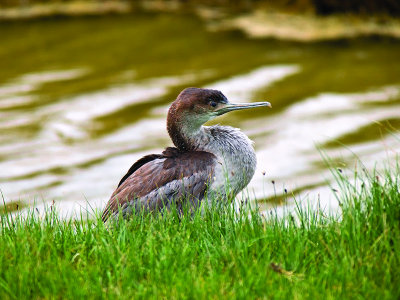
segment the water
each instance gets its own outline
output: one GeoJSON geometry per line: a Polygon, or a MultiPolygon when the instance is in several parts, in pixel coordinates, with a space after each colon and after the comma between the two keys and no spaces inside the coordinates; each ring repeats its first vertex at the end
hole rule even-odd
{"type": "Polygon", "coordinates": [[[338,205],[329,184],[334,184],[329,170],[321,157],[321,149],[336,165],[350,172],[356,167],[357,156],[369,170],[393,162],[399,151],[400,103],[400,41],[380,38],[368,38],[328,42],[298,43],[264,39],[253,40],[235,31],[209,32],[201,21],[187,15],[138,14],[122,16],[53,19],[16,23],[0,23],[0,188],[9,209],[23,209],[31,205],[41,208],[54,201],[64,216],[71,216],[83,209],[102,208],[119,181],[133,162],[145,154],[158,153],[171,144],[165,128],[166,113],[169,105],[183,88],[192,86],[218,88],[233,102],[270,101],[274,108],[231,113],[212,122],[239,127],[254,140],[259,167],[247,190],[267,213],[269,207],[289,208],[293,206],[293,195],[299,200],[320,201],[323,208],[335,210],[338,205]]]}

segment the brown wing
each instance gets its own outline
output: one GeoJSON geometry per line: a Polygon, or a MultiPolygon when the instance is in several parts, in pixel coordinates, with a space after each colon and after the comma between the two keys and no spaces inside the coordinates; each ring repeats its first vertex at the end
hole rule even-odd
{"type": "Polygon", "coordinates": [[[121,179],[118,185],[118,187],[121,186],[124,181],[137,170],[142,166],[147,163],[158,158],[162,158],[163,156],[159,154],[150,154],[152,155],[147,155],[143,157],[134,163],[128,171],[126,175],[121,179]]]}
{"type": "Polygon", "coordinates": [[[158,210],[164,207],[169,207],[173,200],[184,199],[189,199],[196,204],[204,197],[208,182],[213,175],[216,158],[212,153],[201,151],[182,152],[175,148],[168,148],[160,155],[155,154],[144,157],[136,162],[122,179],[117,189],[115,190],[102,214],[102,220],[105,222],[110,215],[116,215],[120,210],[124,216],[131,214],[133,210],[137,211],[143,209],[150,211],[158,210]]]}

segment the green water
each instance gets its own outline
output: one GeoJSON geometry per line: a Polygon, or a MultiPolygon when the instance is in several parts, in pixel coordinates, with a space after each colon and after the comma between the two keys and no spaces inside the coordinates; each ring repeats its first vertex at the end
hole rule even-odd
{"type": "Polygon", "coordinates": [[[165,119],[168,106],[182,89],[188,86],[220,88],[233,102],[269,100],[274,106],[271,110],[260,109],[234,113],[213,122],[239,127],[254,140],[258,161],[258,170],[248,189],[267,208],[269,203],[292,204],[292,192],[301,198],[305,195],[315,198],[319,195],[328,206],[335,205],[327,183],[332,180],[316,146],[322,146],[324,152],[343,168],[354,169],[356,154],[369,169],[381,161],[391,162],[398,153],[400,142],[398,132],[400,124],[400,41],[376,37],[326,42],[300,43],[266,39],[253,40],[236,31],[210,32],[204,22],[189,15],[169,14],[135,14],[131,15],[84,18],[59,18],[33,21],[0,23],[0,187],[7,203],[18,202],[20,206],[54,200],[67,213],[89,205],[102,207],[120,179],[135,160],[150,152],[159,152],[171,143],[165,131],[165,119]]]}

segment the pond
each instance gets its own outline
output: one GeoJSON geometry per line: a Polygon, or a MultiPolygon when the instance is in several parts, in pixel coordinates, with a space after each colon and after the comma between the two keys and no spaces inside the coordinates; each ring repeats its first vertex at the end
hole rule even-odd
{"type": "Polygon", "coordinates": [[[76,212],[102,208],[122,177],[134,161],[146,154],[158,153],[172,144],[165,128],[166,115],[169,105],[183,88],[190,86],[220,89],[232,102],[271,101],[273,109],[260,109],[231,113],[212,122],[241,128],[255,143],[258,162],[257,171],[246,192],[265,212],[271,207],[292,207],[295,200],[318,201],[328,210],[338,207],[330,185],[336,185],[323,157],[327,155],[335,166],[351,172],[362,163],[369,169],[393,162],[398,155],[400,142],[398,131],[400,127],[400,40],[375,37],[307,43],[262,39],[251,39],[237,31],[209,31],[202,20],[186,14],[137,13],[120,16],[58,18],[19,22],[0,23],[0,189],[9,211],[34,205],[40,209],[54,202],[64,216],[73,216],[76,212]]]}

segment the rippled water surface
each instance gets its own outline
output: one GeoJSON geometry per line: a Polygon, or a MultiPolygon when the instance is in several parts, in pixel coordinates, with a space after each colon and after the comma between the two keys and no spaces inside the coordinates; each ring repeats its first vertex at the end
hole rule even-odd
{"type": "Polygon", "coordinates": [[[231,113],[212,122],[241,128],[255,143],[259,167],[247,191],[267,210],[272,204],[287,208],[293,205],[293,194],[298,199],[320,200],[327,209],[337,207],[331,188],[332,177],[321,156],[320,150],[342,169],[354,170],[357,156],[369,170],[383,161],[387,164],[394,160],[399,151],[400,103],[400,41],[370,38],[319,43],[296,43],[271,40],[252,40],[237,32],[209,32],[205,24],[193,17],[183,15],[139,14],[135,15],[45,20],[17,23],[0,23],[0,189],[10,210],[34,204],[39,208],[54,201],[66,217],[84,209],[101,208],[131,164],[145,154],[158,153],[171,144],[165,128],[165,120],[168,107],[182,89],[191,86],[220,89],[232,102],[269,100],[273,105],[273,110],[261,109],[231,113]]]}

